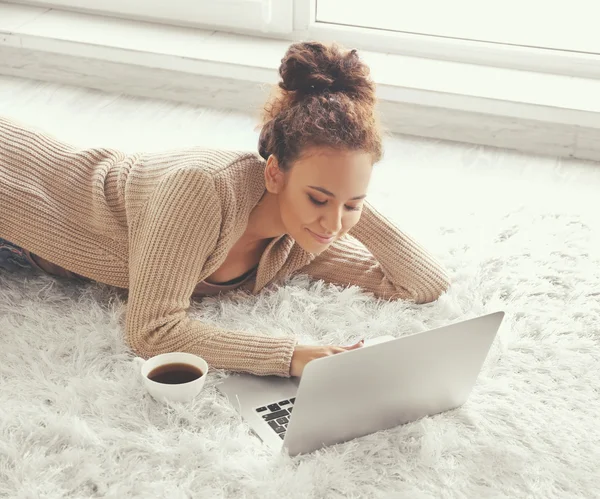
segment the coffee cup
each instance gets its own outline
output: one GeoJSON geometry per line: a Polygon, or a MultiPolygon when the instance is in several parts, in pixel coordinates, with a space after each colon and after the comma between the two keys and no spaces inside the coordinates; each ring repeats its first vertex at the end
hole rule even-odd
{"type": "Polygon", "coordinates": [[[202,389],[205,383],[208,370],[208,363],[199,356],[190,353],[180,352],[173,352],[154,356],[146,360],[141,367],[141,373],[146,388],[152,397],[159,401],[188,402],[195,398],[202,389]]]}

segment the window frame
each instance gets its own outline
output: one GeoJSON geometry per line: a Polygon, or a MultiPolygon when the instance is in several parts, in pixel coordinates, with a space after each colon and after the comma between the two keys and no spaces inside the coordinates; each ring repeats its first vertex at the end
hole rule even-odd
{"type": "MultiPolygon", "coordinates": [[[[206,15],[202,14],[202,22],[192,20],[187,16],[158,17],[146,14],[140,15],[87,7],[89,0],[11,0],[11,2],[108,16],[169,24],[291,41],[313,40],[336,41],[347,47],[361,50],[437,60],[546,73],[585,78],[600,79],[600,55],[587,53],[529,47],[489,42],[474,41],[438,36],[389,31],[325,23],[316,21],[317,0],[213,0],[206,4],[206,15]],[[236,6],[243,7],[245,11],[236,10],[236,6]],[[254,28],[247,27],[254,22],[254,28]]],[[[103,5],[122,5],[123,0],[104,0],[103,5]]],[[[195,0],[168,0],[172,2],[185,2],[197,6],[202,3],[195,0]]],[[[128,4],[134,2],[148,6],[148,0],[127,0],[128,4]]]]}
{"type": "Polygon", "coordinates": [[[195,0],[169,0],[168,4],[161,4],[162,0],[151,2],[147,0],[103,0],[101,7],[91,6],[89,0],[10,0],[16,3],[48,8],[120,18],[162,23],[177,26],[192,27],[211,30],[268,36],[289,36],[293,28],[293,0],[212,0],[203,2],[195,0]],[[173,9],[174,4],[178,5],[177,10],[173,9]]]}
{"type": "Polygon", "coordinates": [[[291,39],[298,41],[310,39],[326,41],[336,41],[347,47],[383,53],[388,53],[423,58],[497,67],[578,77],[600,79],[600,55],[595,54],[503,44],[499,43],[464,40],[446,37],[380,30],[331,24],[316,21],[316,5],[318,0],[294,0],[294,29],[291,39]]]}

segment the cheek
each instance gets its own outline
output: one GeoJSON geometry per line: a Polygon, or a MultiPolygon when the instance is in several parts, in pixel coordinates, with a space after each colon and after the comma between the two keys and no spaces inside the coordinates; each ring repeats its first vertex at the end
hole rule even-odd
{"type": "Polygon", "coordinates": [[[302,225],[310,225],[316,218],[314,214],[315,210],[310,206],[308,206],[306,201],[302,198],[298,196],[287,195],[280,198],[280,205],[282,221],[288,230],[296,228],[302,225]]]}
{"type": "Polygon", "coordinates": [[[342,229],[344,233],[348,232],[349,230],[357,224],[360,218],[361,212],[354,212],[350,211],[344,216],[342,220],[342,229]]]}

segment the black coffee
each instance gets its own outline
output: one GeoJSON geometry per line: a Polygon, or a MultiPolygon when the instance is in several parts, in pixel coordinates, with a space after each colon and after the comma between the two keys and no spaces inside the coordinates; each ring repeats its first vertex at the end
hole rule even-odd
{"type": "Polygon", "coordinates": [[[195,366],[183,363],[173,363],[156,367],[148,374],[148,378],[156,382],[166,384],[180,384],[189,382],[199,378],[204,374],[201,370],[195,366]]]}

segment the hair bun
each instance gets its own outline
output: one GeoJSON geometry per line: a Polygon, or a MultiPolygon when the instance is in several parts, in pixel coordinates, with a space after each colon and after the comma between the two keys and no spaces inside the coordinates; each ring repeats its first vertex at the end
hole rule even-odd
{"type": "Polygon", "coordinates": [[[299,96],[329,92],[342,92],[350,94],[372,94],[374,89],[373,82],[369,79],[369,67],[361,61],[356,50],[343,50],[337,44],[328,45],[318,42],[302,42],[291,45],[282,60],[279,72],[282,79],[279,85],[284,91],[297,92],[299,96]]]}

